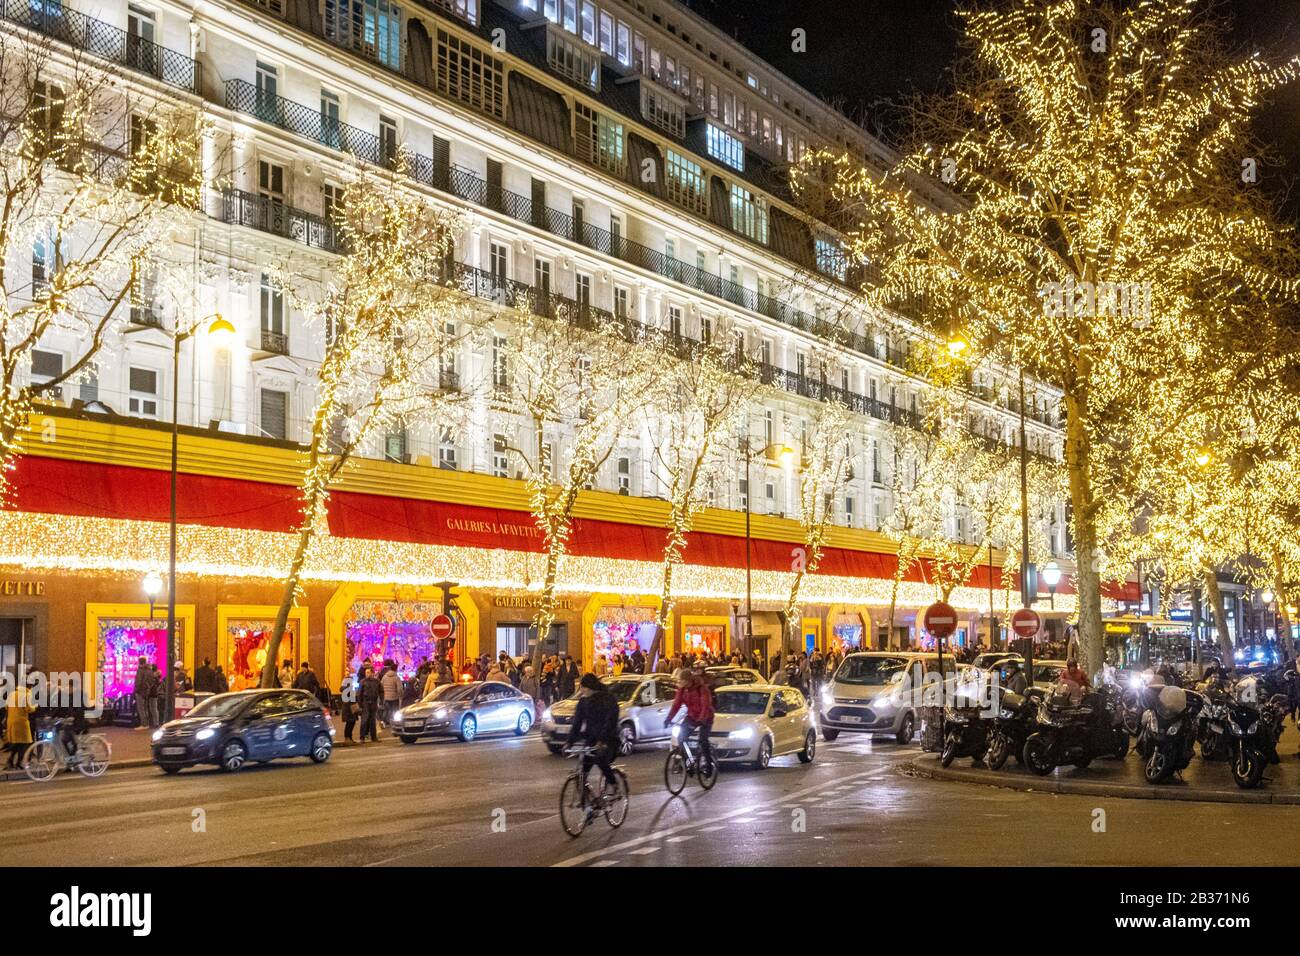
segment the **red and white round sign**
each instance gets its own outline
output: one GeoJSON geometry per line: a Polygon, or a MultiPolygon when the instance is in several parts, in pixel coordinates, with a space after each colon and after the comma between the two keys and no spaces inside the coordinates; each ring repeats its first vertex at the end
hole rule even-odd
{"type": "Polygon", "coordinates": [[[1042,623],[1039,613],[1029,608],[1021,608],[1014,612],[1011,619],[1012,630],[1018,635],[1025,638],[1035,637],[1041,631],[1042,623]]]}
{"type": "Polygon", "coordinates": [[[923,626],[930,635],[939,638],[946,638],[952,636],[957,629],[958,617],[954,608],[943,602],[937,602],[926,609],[923,616],[923,626]]]}
{"type": "Polygon", "coordinates": [[[430,621],[430,632],[433,637],[440,640],[452,636],[455,630],[455,622],[449,615],[443,614],[438,614],[430,621]]]}

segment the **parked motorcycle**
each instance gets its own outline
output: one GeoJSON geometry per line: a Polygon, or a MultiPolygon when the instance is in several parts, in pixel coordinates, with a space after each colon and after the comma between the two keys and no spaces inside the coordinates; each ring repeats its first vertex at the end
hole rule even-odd
{"type": "Polygon", "coordinates": [[[1002,693],[998,717],[993,719],[989,737],[989,748],[985,760],[990,770],[1000,770],[1010,755],[1014,755],[1018,764],[1024,762],[1023,753],[1024,743],[1036,725],[1036,708],[1043,695],[1042,688],[1028,688],[1024,696],[1008,691],[1002,693]]]}
{"type": "Polygon", "coordinates": [[[1098,690],[1085,695],[1078,701],[1059,684],[1037,710],[1035,727],[1024,743],[1024,762],[1035,774],[1048,775],[1058,766],[1070,765],[1085,769],[1097,757],[1122,757],[1127,753],[1129,738],[1122,725],[1122,712],[1118,688],[1105,684],[1098,690]]]}
{"type": "Polygon", "coordinates": [[[1257,696],[1262,689],[1249,678],[1238,683],[1227,703],[1226,740],[1231,772],[1235,783],[1241,788],[1252,789],[1261,785],[1266,764],[1279,762],[1276,746],[1285,698],[1280,695],[1271,695],[1260,701],[1257,696]]]}
{"type": "Polygon", "coordinates": [[[1175,686],[1148,687],[1149,707],[1144,712],[1136,749],[1145,761],[1144,776],[1149,784],[1161,783],[1187,767],[1195,751],[1199,718],[1205,699],[1200,693],[1175,686]]]}
{"type": "Polygon", "coordinates": [[[1220,684],[1210,684],[1202,692],[1205,700],[1197,727],[1197,734],[1201,755],[1204,760],[1213,761],[1226,759],[1233,748],[1229,727],[1232,703],[1231,688],[1220,684]]]}
{"type": "Polygon", "coordinates": [[[958,757],[971,757],[976,763],[984,758],[989,749],[989,734],[991,721],[982,717],[980,707],[973,702],[966,704],[960,702],[954,706],[944,706],[944,741],[940,757],[941,766],[947,767],[958,757]]]}

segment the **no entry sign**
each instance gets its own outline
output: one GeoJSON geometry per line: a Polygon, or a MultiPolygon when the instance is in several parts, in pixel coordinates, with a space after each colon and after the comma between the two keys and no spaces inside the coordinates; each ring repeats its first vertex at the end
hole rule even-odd
{"type": "Polygon", "coordinates": [[[430,631],[433,638],[440,640],[452,636],[455,630],[455,622],[449,615],[443,614],[438,614],[430,621],[430,631]]]}
{"type": "Polygon", "coordinates": [[[923,626],[928,633],[937,638],[947,638],[952,636],[956,631],[958,619],[957,613],[953,607],[943,602],[937,602],[926,609],[923,616],[923,626]]]}
{"type": "Polygon", "coordinates": [[[1011,626],[1014,632],[1021,637],[1028,638],[1033,638],[1040,632],[1042,625],[1040,615],[1035,611],[1029,608],[1022,608],[1014,612],[1011,619],[1011,626]]]}

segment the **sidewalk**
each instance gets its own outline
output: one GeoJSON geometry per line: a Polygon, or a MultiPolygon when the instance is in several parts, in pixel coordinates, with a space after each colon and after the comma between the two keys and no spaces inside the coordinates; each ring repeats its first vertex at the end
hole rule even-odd
{"type": "MultiPolygon", "coordinates": [[[[115,727],[93,727],[92,732],[106,736],[111,748],[110,772],[115,769],[152,765],[151,731],[113,726],[115,727]]],[[[0,782],[27,778],[24,771],[9,771],[2,769],[9,754],[4,754],[0,762],[0,782]]],[[[335,745],[347,748],[343,735],[342,723],[336,715],[333,720],[336,730],[335,745]]],[[[396,741],[397,737],[391,736],[381,726],[379,730],[381,744],[396,741]]]]}
{"type": "Polygon", "coordinates": [[[1233,782],[1227,761],[1208,762],[1197,756],[1180,776],[1159,786],[1145,783],[1142,760],[1132,751],[1125,760],[1097,759],[1087,768],[1063,767],[1046,776],[1038,776],[1011,759],[1002,769],[995,772],[981,764],[973,766],[970,758],[958,758],[947,768],[940,767],[938,754],[922,754],[903,767],[904,771],[934,779],[1020,790],[1133,799],[1154,799],[1249,804],[1281,804],[1300,805],[1300,760],[1283,744],[1280,764],[1267,767],[1262,785],[1254,790],[1241,789],[1233,782]]]}

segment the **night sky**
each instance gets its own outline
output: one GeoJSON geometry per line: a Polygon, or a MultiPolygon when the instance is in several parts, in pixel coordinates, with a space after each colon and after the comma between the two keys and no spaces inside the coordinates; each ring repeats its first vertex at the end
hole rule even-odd
{"type": "MultiPolygon", "coordinates": [[[[953,15],[955,0],[690,0],[685,4],[737,39],[756,54],[815,94],[838,104],[874,133],[880,132],[881,102],[914,89],[929,92],[945,88],[945,72],[957,49],[959,23],[953,15]],[[807,30],[808,53],[796,54],[790,48],[791,31],[798,26],[807,30]]],[[[1276,151],[1278,162],[1261,168],[1263,186],[1285,197],[1288,216],[1300,219],[1300,83],[1296,82],[1262,112],[1256,133],[1276,151]]],[[[1219,8],[1234,21],[1233,40],[1243,54],[1257,49],[1276,60],[1300,51],[1300,0],[1217,0],[1219,8]]]]}

